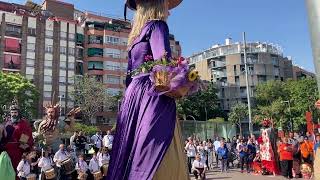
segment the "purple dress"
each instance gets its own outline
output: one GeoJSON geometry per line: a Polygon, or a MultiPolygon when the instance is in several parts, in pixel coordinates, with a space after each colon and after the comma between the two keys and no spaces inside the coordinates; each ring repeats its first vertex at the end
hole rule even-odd
{"type": "MultiPolygon", "coordinates": [[[[149,92],[153,87],[148,75],[143,77],[136,78],[127,77],[127,88],[118,116],[115,139],[113,145],[107,178],[107,180],[151,180],[160,164],[172,140],[174,134],[176,114],[176,107],[175,100],[164,95],[158,96],[150,96],[149,92]]],[[[154,59],[158,59],[162,57],[165,52],[169,53],[166,55],[170,58],[171,54],[169,39],[169,30],[165,21],[154,20],[146,23],[139,36],[133,44],[128,53],[129,54],[128,71],[134,70],[142,64],[146,55],[152,55],[154,59]]]]}

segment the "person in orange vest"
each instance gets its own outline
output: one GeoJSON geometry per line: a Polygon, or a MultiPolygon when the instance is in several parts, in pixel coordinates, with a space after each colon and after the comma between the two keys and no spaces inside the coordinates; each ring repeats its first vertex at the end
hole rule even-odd
{"type": "Polygon", "coordinates": [[[307,136],[305,136],[304,139],[305,140],[301,143],[300,148],[302,161],[306,163],[312,164],[313,152],[313,143],[309,141],[307,136]]]}

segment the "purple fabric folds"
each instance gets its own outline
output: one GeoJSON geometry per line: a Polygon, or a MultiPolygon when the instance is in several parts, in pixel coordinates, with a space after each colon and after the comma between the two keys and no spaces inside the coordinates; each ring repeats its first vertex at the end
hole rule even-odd
{"type": "MultiPolygon", "coordinates": [[[[150,96],[149,93],[152,89],[153,83],[150,81],[149,74],[142,74],[133,78],[127,76],[127,88],[118,115],[115,138],[113,144],[109,166],[107,180],[152,180],[152,179],[162,160],[172,140],[175,126],[176,110],[175,100],[164,95],[156,96],[150,96]]],[[[160,59],[164,52],[168,52],[168,57],[171,57],[168,25],[163,21],[150,21],[144,27],[140,36],[133,44],[129,51],[128,72],[133,70],[141,65],[144,61],[144,57],[151,54],[156,59],[160,59]]]]}

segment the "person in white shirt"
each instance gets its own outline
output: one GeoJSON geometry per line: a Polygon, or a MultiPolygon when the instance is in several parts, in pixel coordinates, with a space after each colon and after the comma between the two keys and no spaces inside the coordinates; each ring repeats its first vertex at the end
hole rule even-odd
{"type": "Polygon", "coordinates": [[[39,159],[38,166],[39,167],[41,168],[41,171],[39,179],[45,179],[46,177],[45,178],[44,172],[50,169],[52,169],[54,164],[52,159],[49,155],[49,152],[47,151],[43,151],[43,154],[41,158],[39,159]]]}
{"type": "Polygon", "coordinates": [[[94,151],[93,156],[89,163],[89,169],[91,173],[92,173],[96,172],[100,170],[99,163],[96,153],[94,151]]]}
{"type": "Polygon", "coordinates": [[[26,180],[26,178],[30,173],[30,164],[27,159],[27,155],[25,152],[22,156],[22,158],[17,167],[18,176],[20,179],[21,180],[26,180]]]}
{"type": "Polygon", "coordinates": [[[103,149],[97,153],[97,157],[99,162],[99,167],[102,167],[103,165],[108,163],[110,159],[110,156],[108,152],[108,149],[104,147],[105,148],[101,148],[103,149]]]}
{"type": "Polygon", "coordinates": [[[200,177],[200,179],[204,180],[205,178],[205,174],[207,166],[204,160],[202,160],[200,154],[197,154],[196,157],[197,158],[193,161],[192,166],[193,173],[195,177],[195,179],[199,179],[197,178],[200,177]]]}
{"type": "Polygon", "coordinates": [[[94,145],[95,152],[98,152],[99,149],[102,148],[102,138],[103,140],[102,136],[102,132],[100,130],[99,132],[95,132],[97,133],[91,137],[91,141],[94,145]]]}
{"type": "Polygon", "coordinates": [[[85,155],[81,154],[79,156],[78,163],[77,161],[75,169],[77,170],[79,177],[78,175],[78,179],[81,175],[82,174],[86,174],[87,170],[88,170],[88,166],[86,162],[84,160],[84,156],[85,155]]]}
{"type": "Polygon", "coordinates": [[[194,161],[196,153],[196,146],[193,142],[192,138],[188,138],[189,142],[186,144],[185,149],[187,151],[188,163],[188,167],[189,173],[191,173],[192,163],[194,161]]]}
{"type": "Polygon", "coordinates": [[[70,145],[72,149],[76,150],[75,141],[75,140],[78,135],[78,131],[73,132],[75,133],[70,137],[70,145]]]}
{"type": "Polygon", "coordinates": [[[213,144],[214,146],[216,161],[216,167],[218,167],[219,163],[219,161],[217,151],[220,146],[220,141],[218,137],[217,137],[213,144]]]}
{"type": "Polygon", "coordinates": [[[61,162],[68,159],[69,157],[70,159],[70,156],[66,150],[65,149],[64,144],[60,144],[59,149],[55,154],[53,159],[54,163],[56,163],[57,168],[58,166],[58,174],[57,179],[62,180],[66,180],[67,178],[67,176],[66,176],[64,171],[62,167],[61,169],[61,162]]]}
{"type": "Polygon", "coordinates": [[[103,146],[108,148],[109,152],[112,148],[112,146],[114,138],[113,135],[112,136],[109,130],[107,132],[107,136],[106,134],[103,138],[103,146]]]}

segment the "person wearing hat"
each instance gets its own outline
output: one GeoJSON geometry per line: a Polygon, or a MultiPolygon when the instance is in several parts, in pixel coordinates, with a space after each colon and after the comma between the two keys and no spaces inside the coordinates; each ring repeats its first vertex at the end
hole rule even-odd
{"type": "Polygon", "coordinates": [[[5,129],[6,133],[5,142],[5,150],[9,155],[11,159],[12,164],[15,170],[17,168],[18,164],[21,159],[23,153],[28,151],[33,145],[32,129],[27,119],[21,116],[19,111],[19,107],[16,100],[14,100],[12,105],[10,107],[10,116],[6,117],[5,122],[5,129]]]}
{"type": "MultiPolygon", "coordinates": [[[[176,124],[176,104],[174,99],[163,95],[149,95],[153,88],[153,84],[148,75],[132,77],[130,73],[140,67],[144,62],[146,57],[151,57],[155,60],[158,60],[165,56],[170,59],[171,53],[169,37],[169,29],[166,21],[169,15],[169,10],[179,5],[182,0],[126,0],[125,5],[129,8],[136,11],[133,22],[131,32],[128,39],[128,74],[126,80],[127,89],[118,116],[115,138],[114,138],[107,178],[109,180],[120,180],[124,179],[129,180],[148,180],[155,179],[156,172],[163,166],[167,166],[172,162],[177,160],[172,159],[166,164],[162,164],[165,158],[167,152],[171,152],[169,147],[173,140],[176,124]]],[[[185,180],[185,177],[172,177],[169,173],[165,173],[167,179],[185,180]]],[[[179,174],[179,166],[174,169],[166,169],[169,171],[175,171],[175,174],[179,174]]],[[[175,159],[179,155],[171,156],[175,159]]],[[[184,151],[181,151],[182,156],[184,151]]]]}

